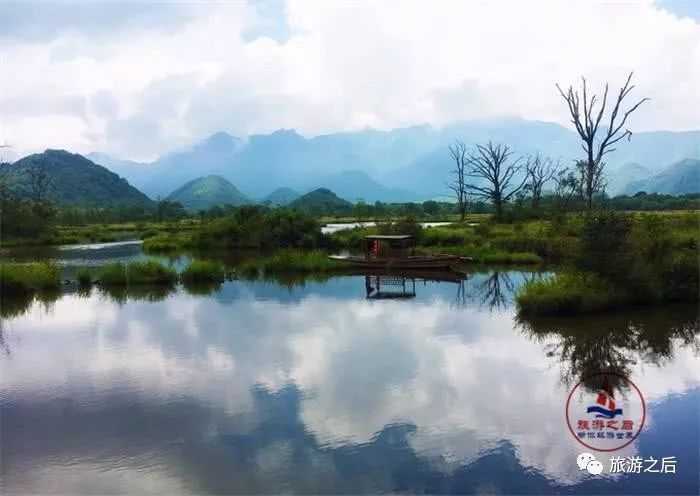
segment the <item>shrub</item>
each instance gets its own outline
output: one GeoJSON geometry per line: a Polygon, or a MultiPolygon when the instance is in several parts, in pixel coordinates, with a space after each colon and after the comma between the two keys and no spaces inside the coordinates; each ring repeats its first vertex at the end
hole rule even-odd
{"type": "Polygon", "coordinates": [[[594,274],[576,273],[563,273],[550,278],[532,281],[525,284],[516,295],[516,301],[519,312],[526,315],[563,314],[573,314],[603,311],[617,307],[626,302],[626,293],[594,274]]]}
{"type": "Polygon", "coordinates": [[[173,269],[166,266],[154,260],[132,262],[127,265],[127,277],[130,284],[174,284],[177,280],[177,272],[173,269]]]}
{"type": "Polygon", "coordinates": [[[160,234],[151,236],[144,239],[142,245],[143,252],[152,253],[159,253],[176,251],[182,247],[183,243],[183,238],[167,234],[160,234]]]}
{"type": "Polygon", "coordinates": [[[423,229],[422,246],[449,245],[457,245],[462,244],[468,241],[475,241],[476,237],[471,229],[462,227],[458,228],[450,226],[439,226],[423,229]]]}
{"type": "Polygon", "coordinates": [[[700,297],[699,283],[700,277],[700,268],[697,251],[688,251],[675,255],[664,269],[660,277],[661,283],[660,291],[663,298],[668,301],[693,301],[697,302],[700,297]]]}
{"type": "Polygon", "coordinates": [[[193,241],[199,247],[225,247],[270,249],[296,247],[313,247],[321,245],[324,239],[321,233],[320,225],[313,217],[297,211],[285,208],[278,208],[270,210],[259,206],[243,206],[236,209],[231,216],[215,220],[204,225],[195,235],[193,241]]]}
{"type": "Polygon", "coordinates": [[[0,264],[0,290],[10,293],[25,292],[31,292],[49,289],[55,289],[60,287],[60,272],[58,266],[51,263],[37,262],[28,264],[8,263],[0,264]]]}
{"type": "Polygon", "coordinates": [[[262,272],[265,276],[283,273],[294,273],[325,272],[345,268],[342,263],[329,259],[325,253],[320,251],[306,251],[284,250],[276,253],[269,257],[256,259],[248,260],[242,264],[241,268],[242,274],[250,274],[262,272]]]}
{"type": "Polygon", "coordinates": [[[489,236],[491,232],[491,226],[489,223],[485,222],[479,222],[474,228],[474,233],[483,238],[485,238],[489,236]]]}
{"type": "Polygon", "coordinates": [[[77,281],[80,286],[87,286],[91,285],[92,281],[92,270],[86,267],[82,267],[76,270],[76,277],[77,281]]]}
{"type": "Polygon", "coordinates": [[[217,262],[211,261],[195,260],[182,272],[180,277],[183,282],[189,282],[193,283],[198,282],[222,282],[224,279],[224,270],[221,264],[217,262]]]}
{"type": "Polygon", "coordinates": [[[616,280],[622,280],[631,272],[633,260],[630,235],[634,221],[630,215],[611,211],[592,212],[585,216],[581,233],[580,251],[577,263],[579,269],[595,273],[607,279],[616,280]]]}
{"type": "Polygon", "coordinates": [[[536,254],[529,252],[510,252],[496,249],[488,245],[460,245],[458,246],[442,246],[429,249],[422,249],[419,251],[436,254],[439,253],[450,254],[459,256],[472,258],[473,262],[482,263],[505,264],[534,264],[541,263],[542,259],[536,254]]]}
{"type": "Polygon", "coordinates": [[[142,231],[141,234],[141,239],[146,240],[144,239],[152,238],[159,235],[160,233],[158,230],[154,229],[147,229],[149,230],[142,231]]]}
{"type": "Polygon", "coordinates": [[[99,269],[97,273],[99,282],[102,285],[127,285],[126,266],[122,263],[113,263],[104,266],[99,269]]]}
{"type": "Polygon", "coordinates": [[[154,260],[149,260],[145,261],[138,261],[127,264],[119,263],[110,264],[103,267],[99,272],[99,281],[101,285],[108,286],[118,286],[152,284],[158,284],[173,285],[177,280],[177,275],[176,271],[154,260]]]}

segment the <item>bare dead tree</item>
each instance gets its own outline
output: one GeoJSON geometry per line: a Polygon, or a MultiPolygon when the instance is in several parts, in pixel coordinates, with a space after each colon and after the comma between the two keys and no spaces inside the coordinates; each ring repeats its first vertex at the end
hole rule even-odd
{"type": "Polygon", "coordinates": [[[528,178],[524,189],[532,195],[532,208],[535,209],[539,207],[543,188],[546,183],[552,180],[560,169],[561,165],[559,161],[555,162],[552,158],[543,156],[538,152],[533,156],[527,158],[526,165],[526,173],[528,178]]]}
{"type": "Polygon", "coordinates": [[[522,180],[515,186],[511,184],[515,176],[521,172],[524,166],[520,158],[512,159],[513,151],[506,145],[489,143],[485,145],[476,145],[474,151],[466,155],[466,162],[470,166],[466,176],[480,180],[481,185],[473,184],[466,184],[467,192],[474,196],[491,201],[494,206],[496,219],[501,221],[503,213],[503,204],[520,191],[526,183],[528,176],[524,173],[522,180]]]}
{"type": "Polygon", "coordinates": [[[454,144],[449,146],[450,155],[455,163],[455,169],[451,171],[452,179],[447,185],[453,192],[454,197],[457,203],[460,215],[460,220],[464,222],[468,203],[468,194],[466,180],[466,160],[467,148],[465,144],[457,140],[454,144]]]}
{"type": "Polygon", "coordinates": [[[600,192],[604,192],[607,184],[604,174],[604,169],[605,163],[601,162],[598,167],[593,168],[589,168],[586,160],[577,160],[574,167],[578,175],[577,183],[579,195],[590,209],[592,202],[592,196],[600,192]]]}
{"type": "Polygon", "coordinates": [[[566,93],[557,83],[556,87],[566,103],[574,125],[582,141],[582,147],[586,155],[582,186],[587,207],[591,208],[594,194],[601,190],[595,190],[596,178],[601,178],[604,166],[602,159],[604,155],[615,150],[614,145],[625,138],[630,139],[633,132],[623,128],[630,114],[634,112],[640,105],[649,99],[644,97],[627,110],[620,113],[621,104],[635,86],[630,84],[633,75],[631,71],[625,83],[620,89],[615,102],[609,114],[607,127],[600,128],[608,103],[608,84],[606,84],[602,100],[598,108],[597,104],[598,94],[588,95],[586,79],[582,77],[582,95],[570,85],[566,93]],[[602,132],[602,136],[598,136],[599,128],[602,132]]]}
{"type": "Polygon", "coordinates": [[[512,298],[515,292],[515,287],[508,273],[504,272],[494,271],[480,286],[478,290],[481,297],[480,306],[488,306],[490,311],[504,309],[512,298]]]}

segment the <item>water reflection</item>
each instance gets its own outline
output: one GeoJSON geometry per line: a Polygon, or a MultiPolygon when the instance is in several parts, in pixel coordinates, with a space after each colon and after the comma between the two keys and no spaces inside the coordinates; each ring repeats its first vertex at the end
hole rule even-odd
{"type": "Polygon", "coordinates": [[[100,286],[98,290],[102,294],[108,297],[112,300],[120,304],[124,304],[130,300],[139,300],[151,302],[157,302],[165,300],[167,297],[176,291],[176,285],[161,285],[141,285],[119,286],[100,286]]]}
{"type": "MultiPolygon", "coordinates": [[[[697,310],[692,306],[682,305],[656,308],[634,309],[634,313],[615,313],[583,319],[559,318],[524,318],[519,320],[520,327],[527,335],[544,344],[545,355],[559,361],[562,381],[569,386],[583,380],[600,381],[602,377],[594,375],[602,371],[611,372],[610,380],[618,380],[610,386],[616,388],[628,384],[618,376],[628,377],[632,371],[632,367],[640,362],[660,366],[672,361],[678,343],[681,348],[691,350],[700,357],[700,342],[697,310]]],[[[601,384],[584,382],[587,388],[594,391],[600,389],[601,384]]]]}
{"type": "Polygon", "coordinates": [[[175,287],[165,294],[110,295],[95,288],[89,295],[66,294],[46,308],[36,301],[4,323],[3,339],[12,353],[1,358],[3,489],[9,493],[24,492],[116,493],[174,492],[201,493],[360,493],[393,491],[447,493],[490,492],[517,493],[664,493],[696,491],[698,378],[697,318],[690,307],[589,318],[576,326],[569,321],[542,321],[514,324],[512,293],[531,275],[517,271],[476,271],[458,283],[417,280],[415,298],[386,302],[366,298],[365,275],[341,277],[284,287],[273,281],[227,281],[207,298],[190,294],[187,288],[175,287]],[[600,364],[623,367],[649,398],[650,418],[647,431],[621,455],[679,456],[678,475],[659,482],[630,478],[590,479],[579,473],[573,461],[580,450],[561,418],[570,380],[600,364]],[[668,428],[669,418],[686,433],[680,442],[668,428]]]}

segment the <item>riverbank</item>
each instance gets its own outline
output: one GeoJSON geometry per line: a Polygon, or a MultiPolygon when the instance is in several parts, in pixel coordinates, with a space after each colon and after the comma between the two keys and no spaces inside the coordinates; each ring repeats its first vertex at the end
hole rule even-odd
{"type": "Polygon", "coordinates": [[[35,238],[15,238],[1,237],[0,247],[33,246],[58,246],[80,244],[143,240],[159,235],[164,236],[180,233],[193,233],[200,225],[199,221],[192,219],[186,219],[178,221],[162,222],[129,222],[113,224],[90,224],[82,226],[58,226],[49,234],[35,238]]]}
{"type": "MultiPolygon", "coordinates": [[[[253,247],[252,256],[228,262],[227,275],[250,277],[298,278],[298,274],[316,274],[322,277],[343,273],[347,268],[327,258],[328,254],[341,251],[360,252],[364,249],[364,237],[369,234],[413,234],[417,242],[416,253],[432,254],[447,253],[471,258],[475,263],[492,264],[545,265],[555,270],[558,275],[550,279],[534,281],[522,287],[517,296],[518,309],[524,314],[571,314],[599,312],[637,303],[652,304],[670,301],[691,301],[697,299],[698,273],[697,257],[700,234],[697,211],[659,215],[645,213],[627,214],[607,212],[564,216],[551,220],[537,220],[507,224],[469,222],[425,227],[410,219],[351,228],[323,234],[316,219],[290,211],[267,212],[253,211],[252,215],[198,222],[109,225],[102,226],[105,232],[138,232],[144,239],[142,249],[145,254],[164,255],[173,260],[183,254],[198,258],[213,249],[229,255],[244,247],[253,247]]],[[[133,267],[111,267],[98,270],[83,270],[77,278],[82,285],[100,281],[112,286],[121,279],[120,285],[137,284],[142,275],[149,284],[172,283],[188,279],[191,284],[221,280],[223,268],[203,262],[180,274],[163,271],[152,265],[133,267]]],[[[22,284],[32,287],[33,273],[9,270],[6,291],[12,292],[22,284]]]]}
{"type": "Polygon", "coordinates": [[[698,263],[698,249],[700,242],[697,213],[675,216],[630,215],[611,212],[599,212],[583,217],[575,253],[555,276],[546,280],[532,281],[522,287],[516,297],[519,313],[532,315],[555,314],[579,314],[606,311],[629,305],[649,305],[672,302],[697,302],[700,295],[700,267],[698,263]]]}

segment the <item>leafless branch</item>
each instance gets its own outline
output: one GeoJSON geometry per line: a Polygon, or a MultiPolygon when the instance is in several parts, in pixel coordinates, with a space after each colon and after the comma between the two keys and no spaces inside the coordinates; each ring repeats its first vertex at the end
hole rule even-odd
{"type": "Polygon", "coordinates": [[[571,86],[565,91],[557,84],[557,89],[566,103],[575,128],[582,141],[582,147],[586,155],[585,166],[581,184],[584,197],[590,209],[593,195],[599,191],[604,183],[603,179],[603,156],[614,151],[613,145],[625,138],[630,139],[633,133],[624,127],[630,115],[650,98],[643,98],[621,113],[621,107],[625,99],[635,86],[631,84],[633,74],[631,71],[625,83],[620,89],[609,115],[607,128],[601,129],[600,125],[604,118],[608,101],[609,86],[606,84],[602,100],[598,107],[598,97],[594,93],[589,99],[586,79],[582,77],[581,88],[581,94],[571,86]],[[605,133],[602,137],[597,135],[601,130],[605,133]]]}

